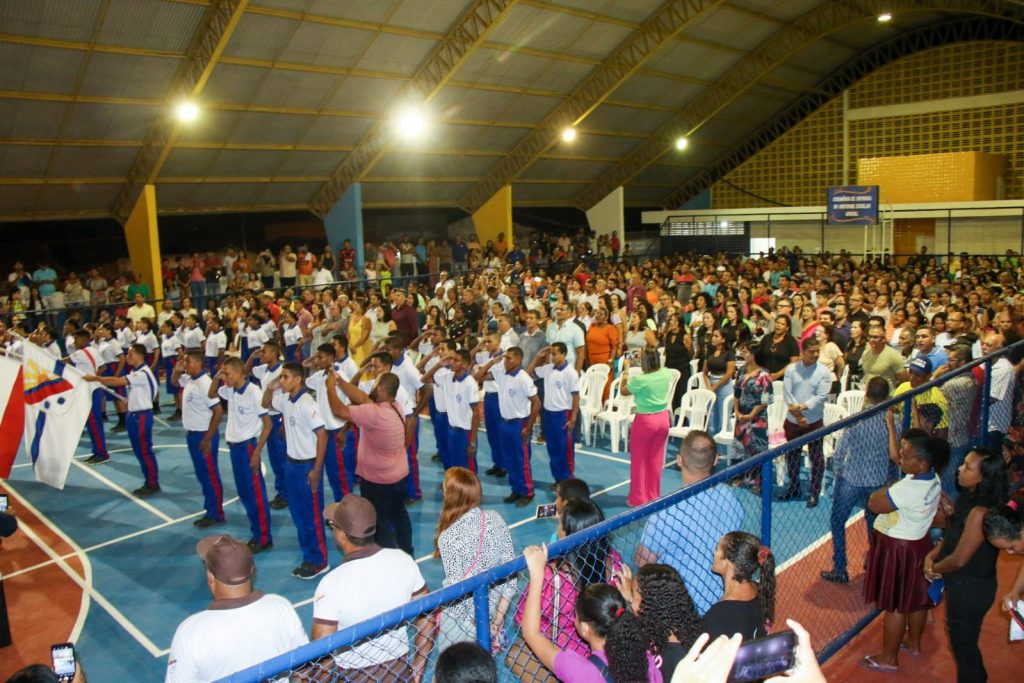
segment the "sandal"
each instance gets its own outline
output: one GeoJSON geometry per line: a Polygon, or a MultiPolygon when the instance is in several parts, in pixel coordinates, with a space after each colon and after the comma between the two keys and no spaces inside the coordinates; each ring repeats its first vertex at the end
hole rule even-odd
{"type": "Polygon", "coordinates": [[[884,673],[895,673],[899,671],[898,666],[883,664],[876,662],[871,655],[868,655],[863,657],[859,664],[862,667],[874,671],[884,673]]]}
{"type": "Polygon", "coordinates": [[[913,658],[919,658],[924,655],[923,651],[919,651],[915,652],[908,649],[905,644],[901,643],[899,647],[900,652],[904,653],[913,658]]]}

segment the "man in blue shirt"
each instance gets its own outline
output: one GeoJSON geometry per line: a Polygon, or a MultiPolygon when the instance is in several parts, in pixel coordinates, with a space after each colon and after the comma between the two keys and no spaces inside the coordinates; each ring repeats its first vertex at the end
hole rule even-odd
{"type": "MultiPolygon", "coordinates": [[[[721,599],[723,591],[721,579],[712,572],[715,551],[722,537],[729,532],[743,529],[744,511],[726,484],[720,483],[654,515],[647,524],[634,558],[637,567],[653,563],[669,564],[680,573],[699,613],[703,616],[711,606],[721,599]]],[[[716,444],[707,432],[695,430],[688,433],[677,456],[684,488],[710,477],[714,471],[718,460],[716,444]]]]}
{"type": "MultiPolygon", "coordinates": [[[[804,340],[800,359],[787,368],[784,375],[784,397],[788,412],[783,426],[787,442],[823,427],[824,404],[827,400],[832,383],[830,370],[818,361],[820,354],[820,343],[814,336],[804,340]]],[[[817,506],[824,474],[824,459],[821,438],[807,445],[811,463],[811,482],[807,505],[809,509],[817,506]]],[[[788,491],[778,499],[783,502],[800,498],[800,486],[801,452],[799,448],[786,453],[789,482],[788,491]]]]}

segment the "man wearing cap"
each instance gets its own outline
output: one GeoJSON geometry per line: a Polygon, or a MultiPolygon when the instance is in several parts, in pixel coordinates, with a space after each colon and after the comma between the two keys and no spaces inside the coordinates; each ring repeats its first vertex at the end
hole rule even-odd
{"type": "MultiPolygon", "coordinates": [[[[369,500],[350,493],[339,502],[329,505],[324,512],[324,517],[344,558],[342,564],[326,575],[317,586],[313,604],[313,639],[322,638],[400,606],[430,592],[418,566],[412,557],[399,550],[382,548],[374,542],[377,526],[377,512],[369,500]]],[[[428,615],[418,618],[412,661],[410,665],[406,631],[404,625],[332,655],[336,666],[342,670],[340,680],[365,681],[377,683],[401,683],[421,679],[432,644],[434,623],[428,615]]]]}
{"type": "Polygon", "coordinates": [[[300,620],[290,602],[281,596],[264,593],[253,589],[254,563],[252,554],[246,545],[228,536],[209,536],[197,544],[197,552],[205,564],[207,585],[214,599],[205,610],[189,617],[177,627],[169,652],[165,683],[179,683],[217,680],[276,656],[298,648],[309,642],[300,620]]]}
{"type": "Polygon", "coordinates": [[[360,491],[365,498],[372,503],[381,522],[377,540],[382,547],[400,548],[412,556],[413,551],[411,522],[405,506],[406,482],[409,472],[406,448],[406,417],[404,407],[396,400],[400,386],[398,377],[389,371],[381,374],[370,395],[338,375],[332,367],[327,372],[325,385],[331,410],[336,417],[353,423],[361,431],[357,447],[357,475],[360,479],[360,491]],[[340,390],[350,400],[351,406],[342,402],[336,389],[340,390]]]}
{"type": "MultiPolygon", "coordinates": [[[[946,397],[938,387],[933,387],[927,391],[917,395],[913,399],[912,412],[912,426],[921,427],[933,435],[946,438],[948,433],[948,415],[949,411],[946,397]]],[[[909,380],[900,384],[893,393],[894,398],[928,382],[934,369],[931,362],[927,357],[922,355],[915,358],[911,361],[908,368],[909,374],[909,380]]]]}

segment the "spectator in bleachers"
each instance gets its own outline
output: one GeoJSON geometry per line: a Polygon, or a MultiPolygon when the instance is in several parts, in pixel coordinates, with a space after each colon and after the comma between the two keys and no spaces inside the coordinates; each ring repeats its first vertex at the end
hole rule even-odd
{"type": "MultiPolygon", "coordinates": [[[[726,484],[718,484],[652,516],[648,521],[641,541],[636,551],[635,562],[638,566],[654,563],[668,564],[677,570],[682,577],[700,614],[704,614],[722,595],[721,583],[712,572],[715,550],[721,537],[728,532],[743,527],[744,511],[726,484]],[[679,538],[687,538],[687,543],[678,543],[679,538]]],[[[682,473],[683,487],[691,485],[710,477],[719,461],[716,444],[708,432],[693,430],[684,439],[677,456],[677,463],[682,473]]]]}

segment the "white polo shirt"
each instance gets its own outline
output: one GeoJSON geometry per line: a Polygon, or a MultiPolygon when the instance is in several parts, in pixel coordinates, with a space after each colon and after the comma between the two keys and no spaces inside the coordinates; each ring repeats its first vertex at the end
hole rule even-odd
{"type": "Polygon", "coordinates": [[[267,340],[273,339],[278,331],[278,327],[273,319],[269,318],[260,328],[267,340]]]}
{"type": "Polygon", "coordinates": [[[335,371],[347,381],[350,381],[353,376],[358,372],[359,368],[355,361],[350,355],[347,355],[342,358],[336,360],[334,365],[335,371]]]}
{"type": "Polygon", "coordinates": [[[907,540],[917,540],[923,538],[928,532],[938,507],[941,490],[941,482],[934,472],[923,475],[905,475],[903,479],[889,487],[887,495],[896,509],[892,512],[880,514],[874,521],[874,530],[893,538],[907,540]]]}
{"type": "Polygon", "coordinates": [[[415,397],[417,392],[423,385],[421,376],[414,363],[403,353],[397,361],[392,364],[392,372],[398,376],[401,385],[410,397],[415,397]]]}
{"type": "Polygon", "coordinates": [[[272,402],[273,407],[282,414],[285,427],[286,449],[288,457],[298,460],[311,460],[316,458],[317,432],[324,429],[325,423],[312,396],[303,388],[294,397],[281,392],[275,393],[272,402]]]}
{"type": "Polygon", "coordinates": [[[509,330],[501,335],[500,342],[500,348],[502,351],[506,351],[510,348],[518,346],[520,338],[518,333],[515,332],[515,330],[510,328],[509,330]]]}
{"type": "Polygon", "coordinates": [[[557,368],[550,363],[536,368],[535,371],[538,378],[542,378],[544,382],[544,400],[543,409],[550,411],[567,411],[572,409],[573,395],[579,393],[579,381],[578,374],[572,365],[567,361],[557,368]]]}
{"type": "Polygon", "coordinates": [[[126,351],[135,340],[136,336],[132,330],[126,326],[114,331],[115,338],[123,351],[126,351]]]}
{"type": "MultiPolygon", "coordinates": [[[[317,586],[313,604],[313,619],[337,623],[338,630],[366,620],[409,602],[412,596],[427,586],[418,565],[408,554],[396,549],[381,549],[369,556],[346,561],[326,575],[317,586]]],[[[409,653],[409,642],[405,625],[400,626],[333,655],[336,663],[341,668],[362,668],[406,657],[409,653]]]]}
{"type": "MultiPolygon", "coordinates": [[[[497,353],[489,353],[485,351],[476,354],[475,361],[478,369],[483,367],[492,359],[498,355],[497,353]]],[[[483,390],[485,394],[497,393],[498,387],[494,380],[485,380],[483,383],[483,390]]],[[[499,366],[503,363],[497,363],[497,364],[491,368],[499,366]]]]}
{"type": "MultiPolygon", "coordinates": [[[[407,417],[412,415],[415,407],[415,403],[403,386],[400,384],[397,391],[395,401],[403,408],[403,415],[407,417]]],[[[377,378],[372,378],[363,380],[358,384],[358,388],[370,396],[377,384],[377,378]]]]}
{"type": "Polygon", "coordinates": [[[223,385],[218,388],[218,395],[228,402],[228,414],[225,438],[229,443],[237,443],[259,437],[262,431],[262,418],[267,412],[262,405],[262,393],[257,385],[247,381],[241,390],[223,385]]]}
{"type": "MultiPolygon", "coordinates": [[[[432,381],[433,387],[433,395],[434,405],[438,413],[447,413],[447,406],[446,393],[438,383],[437,378],[436,372],[432,381]]],[[[434,357],[429,359],[424,366],[425,371],[428,373],[440,362],[439,358],[434,357]]],[[[437,371],[442,373],[442,370],[437,371]]]]}
{"type": "Polygon", "coordinates": [[[291,346],[298,345],[302,340],[302,332],[298,324],[289,326],[287,324],[283,329],[283,339],[285,346],[291,346]]]}
{"type": "Polygon", "coordinates": [[[151,410],[158,391],[158,382],[148,365],[144,364],[132,370],[125,376],[128,382],[127,411],[132,412],[151,410]]]}
{"type": "Polygon", "coordinates": [[[503,419],[519,419],[528,417],[531,409],[531,397],[537,394],[536,385],[528,373],[521,366],[512,374],[507,373],[502,361],[491,367],[491,373],[494,377],[498,388],[498,397],[500,413],[503,419]]]}
{"type": "Polygon", "coordinates": [[[220,352],[226,350],[227,346],[227,337],[224,330],[213,333],[207,334],[204,350],[204,356],[207,358],[217,358],[220,354],[220,352]]]}
{"type": "Polygon", "coordinates": [[[96,349],[88,347],[71,352],[69,358],[74,367],[84,374],[95,374],[101,365],[99,355],[96,349]]]}
{"type": "Polygon", "coordinates": [[[156,335],[152,331],[148,331],[137,336],[135,341],[145,347],[147,354],[153,354],[159,345],[156,335]]]}
{"type": "Polygon", "coordinates": [[[247,328],[245,332],[246,339],[249,351],[254,351],[260,349],[269,339],[261,328],[247,328]]]}
{"type": "Polygon", "coordinates": [[[179,336],[173,333],[171,335],[161,336],[160,347],[161,356],[165,359],[176,357],[179,349],[181,348],[181,344],[179,336]]]}
{"type": "Polygon", "coordinates": [[[204,338],[201,330],[197,327],[191,328],[191,329],[183,327],[180,331],[180,333],[182,344],[187,350],[199,349],[201,346],[204,338]]]}
{"type": "Polygon", "coordinates": [[[182,425],[186,431],[207,431],[212,417],[212,410],[221,403],[217,397],[209,398],[209,390],[212,380],[205,371],[192,378],[187,374],[181,374],[178,383],[183,390],[182,395],[182,425]]]}
{"type": "Polygon", "coordinates": [[[98,346],[102,365],[119,363],[120,359],[123,355],[123,351],[120,344],[114,337],[100,342],[98,346]]]}
{"type": "Polygon", "coordinates": [[[237,600],[214,601],[208,609],[188,617],[176,630],[170,648],[165,683],[194,683],[215,681],[268,659],[295,649],[308,643],[308,638],[291,603],[283,597],[254,591],[250,596],[237,600]]]}
{"type": "MultiPolygon", "coordinates": [[[[264,364],[259,365],[252,368],[252,375],[259,381],[261,392],[265,392],[266,388],[280,375],[283,363],[279,362],[272,366],[268,366],[264,364]]],[[[279,411],[275,409],[271,409],[268,413],[273,416],[281,415],[279,411]]],[[[279,389],[274,392],[274,397],[284,393],[279,389]]]]}
{"type": "Polygon", "coordinates": [[[468,371],[461,379],[457,379],[451,369],[445,368],[436,372],[435,379],[444,389],[446,393],[447,411],[450,426],[466,430],[471,429],[474,407],[479,401],[479,394],[476,382],[468,371]]]}

